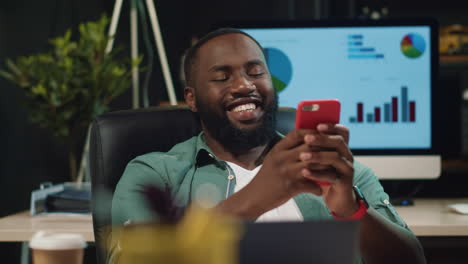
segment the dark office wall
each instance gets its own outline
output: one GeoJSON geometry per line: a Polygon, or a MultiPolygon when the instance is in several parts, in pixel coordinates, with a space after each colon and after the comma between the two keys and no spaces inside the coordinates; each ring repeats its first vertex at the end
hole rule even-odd
{"type": "MultiPolygon", "coordinates": [[[[452,0],[437,1],[417,0],[353,0],[345,2],[353,2],[356,7],[356,13],[358,14],[362,12],[362,7],[366,6],[373,10],[378,10],[382,7],[387,7],[390,17],[406,17],[425,16],[436,17],[442,25],[447,25],[460,23],[465,24],[468,22],[468,16],[466,16],[466,11],[468,8],[468,1],[452,0]]],[[[338,0],[331,0],[336,3],[336,7],[341,5],[342,1],[338,0]]]]}
{"type": "Polygon", "coordinates": [[[466,10],[468,10],[468,1],[452,0],[436,1],[414,0],[409,1],[403,0],[388,0],[388,4],[391,14],[398,16],[412,16],[416,15],[433,16],[437,17],[439,21],[442,25],[447,25],[460,23],[465,24],[468,22],[468,17],[466,14],[466,10]]]}

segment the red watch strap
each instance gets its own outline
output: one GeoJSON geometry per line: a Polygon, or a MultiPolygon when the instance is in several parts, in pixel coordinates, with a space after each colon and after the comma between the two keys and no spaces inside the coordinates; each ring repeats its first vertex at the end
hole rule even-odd
{"type": "Polygon", "coordinates": [[[334,218],[338,220],[360,220],[366,213],[368,208],[363,200],[359,200],[359,207],[357,211],[355,213],[348,217],[341,217],[337,215],[333,212],[331,212],[334,218]]]}

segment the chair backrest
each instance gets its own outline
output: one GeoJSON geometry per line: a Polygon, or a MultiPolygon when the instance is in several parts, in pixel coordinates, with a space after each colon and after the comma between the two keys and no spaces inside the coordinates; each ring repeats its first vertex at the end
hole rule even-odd
{"type": "MultiPolygon", "coordinates": [[[[102,228],[111,226],[111,211],[112,197],[116,186],[128,162],[140,155],[157,151],[166,152],[176,144],[188,139],[200,132],[201,127],[195,115],[186,107],[161,107],[139,110],[122,111],[103,114],[95,119],[92,125],[90,144],[89,160],[92,185],[93,200],[92,204],[93,224],[96,245],[102,245],[106,238],[101,236],[102,228]]],[[[281,133],[286,134],[294,128],[295,109],[280,107],[277,116],[277,130],[281,133]]],[[[98,263],[105,263],[105,252],[97,250],[98,263]]]]}

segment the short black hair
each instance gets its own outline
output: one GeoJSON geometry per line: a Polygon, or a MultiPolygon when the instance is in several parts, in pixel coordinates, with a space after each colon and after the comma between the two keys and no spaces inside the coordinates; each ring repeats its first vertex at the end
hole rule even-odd
{"type": "Polygon", "coordinates": [[[186,53],[184,58],[183,67],[185,78],[185,84],[189,86],[193,78],[192,75],[193,66],[196,60],[196,56],[200,47],[204,45],[208,41],[218,36],[229,34],[242,34],[248,37],[254,41],[258,45],[261,50],[263,55],[265,56],[264,50],[260,44],[252,36],[241,30],[233,28],[221,28],[216,30],[209,33],[203,37],[194,45],[188,49],[186,53]]]}

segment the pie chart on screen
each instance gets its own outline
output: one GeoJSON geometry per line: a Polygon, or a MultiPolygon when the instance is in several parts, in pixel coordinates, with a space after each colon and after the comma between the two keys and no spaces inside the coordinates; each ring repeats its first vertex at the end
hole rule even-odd
{"type": "Polygon", "coordinates": [[[292,76],[292,65],[290,60],[286,54],[282,51],[276,48],[269,47],[264,49],[268,66],[271,74],[273,85],[277,92],[280,92],[287,88],[291,80],[292,76]]]}
{"type": "Polygon", "coordinates": [[[406,35],[402,38],[401,45],[401,49],[404,55],[409,58],[417,58],[421,56],[424,52],[426,47],[426,44],[424,39],[421,35],[414,33],[410,33],[406,35]]]}

